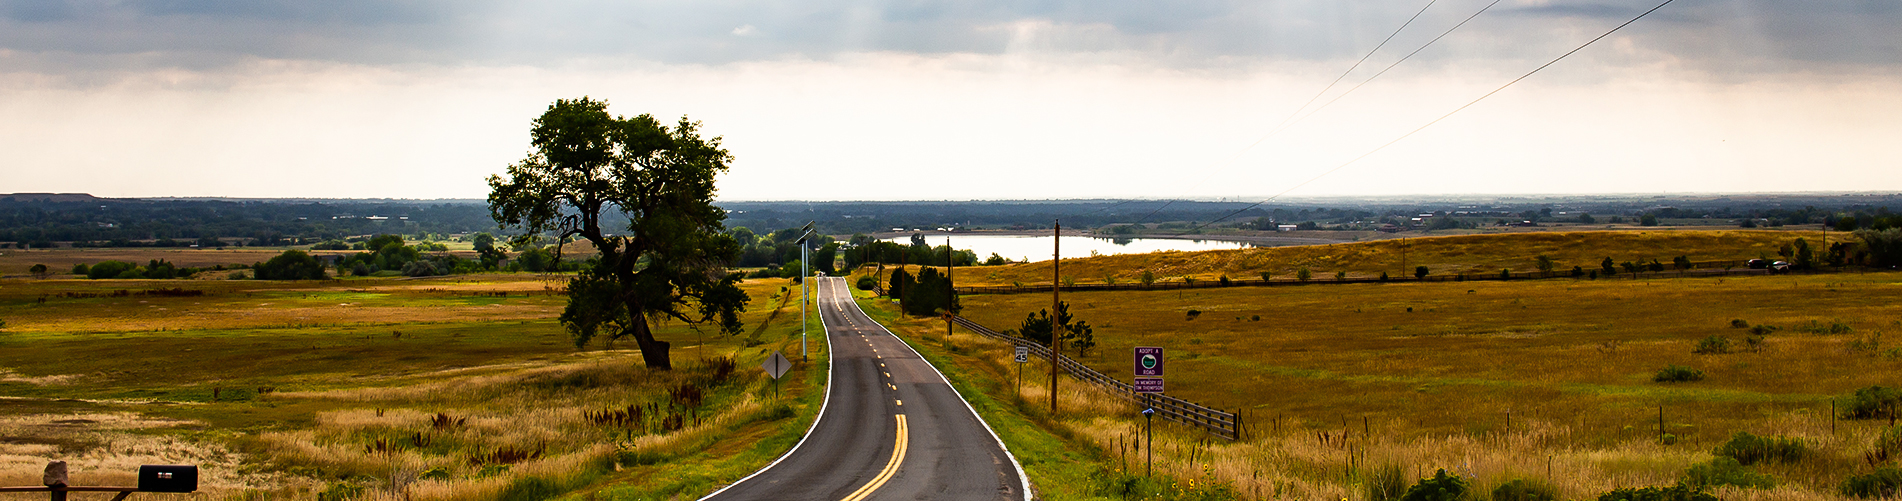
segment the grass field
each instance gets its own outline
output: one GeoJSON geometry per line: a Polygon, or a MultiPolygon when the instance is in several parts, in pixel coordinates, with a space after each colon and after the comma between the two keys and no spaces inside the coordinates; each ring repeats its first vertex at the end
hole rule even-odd
{"type": "Polygon", "coordinates": [[[777,400],[755,365],[774,349],[797,350],[797,308],[782,303],[785,280],[748,280],[747,336],[729,338],[695,332],[677,323],[660,326],[658,336],[674,343],[675,371],[644,370],[631,345],[574,347],[554,320],[565,302],[545,276],[500,274],[416,279],[356,279],[312,282],[91,280],[0,280],[0,444],[0,485],[36,485],[46,460],[63,459],[73,464],[75,481],[87,484],[125,484],[140,463],[198,464],[204,468],[203,494],[218,500],[351,495],[364,499],[540,499],[559,496],[628,499],[692,497],[751,472],[793,445],[815,414],[824,380],[822,343],[811,370],[794,369],[777,400]],[[616,421],[588,414],[640,408],[640,419],[616,421]]]}
{"type": "MultiPolygon", "coordinates": [[[[1588,499],[1616,487],[1669,484],[1736,431],[1801,438],[1817,454],[1799,463],[1758,466],[1782,483],[1773,490],[1720,489],[1725,499],[1833,499],[1843,477],[1868,470],[1863,457],[1886,422],[1831,420],[1830,399],[1869,385],[1896,386],[1902,351],[1882,337],[1902,328],[1902,274],[1876,273],[1646,280],[1552,280],[1064,294],[1077,316],[1093,324],[1099,347],[1081,360],[1108,374],[1128,379],[1131,347],[1167,347],[1169,394],[1243,412],[1252,434],[1242,443],[1211,442],[1190,430],[1173,430],[1158,449],[1161,470],[1185,479],[1213,474],[1253,498],[1359,498],[1369,470],[1394,464],[1413,477],[1442,468],[1474,478],[1486,489],[1515,477],[1548,481],[1567,499],[1588,499]],[[1698,382],[1653,383],[1652,375],[1668,364],[1695,367],[1709,376],[1698,382]],[[1753,350],[1733,321],[1780,327],[1753,350]],[[1733,354],[1693,354],[1697,342],[1714,335],[1730,340],[1733,354]],[[1673,444],[1659,442],[1660,411],[1673,444]]],[[[1080,395],[1064,397],[1082,409],[1054,421],[1106,451],[1123,450],[1137,421],[1130,409],[1103,395],[1097,405],[1080,395]]],[[[1047,295],[964,296],[965,316],[999,330],[1016,327],[1026,313],[1049,307],[1047,295]]],[[[1010,354],[1002,345],[988,345],[992,370],[1003,371],[1010,354]]],[[[1045,392],[1033,378],[1025,391],[1045,392]]]]}
{"type": "MultiPolygon", "coordinates": [[[[1826,249],[1829,242],[1853,238],[1841,232],[1744,230],[1656,230],[1513,233],[1409,238],[1324,245],[1185,252],[1172,252],[1092,257],[1066,257],[1061,271],[1065,279],[1081,283],[1135,283],[1147,269],[1157,281],[1214,280],[1226,275],[1234,279],[1258,280],[1263,272],[1282,280],[1294,279],[1299,268],[1307,267],[1317,281],[1330,278],[1338,271],[1353,277],[1373,277],[1385,272],[1393,276],[1411,276],[1416,266],[1427,266],[1433,275],[1498,273],[1502,268],[1520,272],[1536,271],[1536,257],[1544,254],[1555,261],[1559,270],[1569,271],[1574,265],[1593,271],[1606,256],[1617,262],[1648,262],[1654,259],[1669,265],[1674,257],[1682,255],[1694,261],[1743,260],[1765,257],[1777,259],[1779,248],[1803,237],[1817,250],[1826,249]]],[[[1052,282],[1050,261],[1036,263],[959,269],[959,285],[1048,284],[1052,282]]]]}

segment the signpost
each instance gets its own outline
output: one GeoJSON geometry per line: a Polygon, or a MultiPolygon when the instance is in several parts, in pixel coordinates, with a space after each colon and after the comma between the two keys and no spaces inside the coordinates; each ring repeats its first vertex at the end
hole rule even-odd
{"type": "Polygon", "coordinates": [[[790,370],[791,366],[790,361],[781,353],[776,351],[762,363],[761,367],[769,377],[773,379],[774,385],[775,398],[778,397],[779,379],[790,370]]]}
{"type": "Polygon", "coordinates": [[[1159,347],[1135,347],[1134,352],[1133,384],[1136,393],[1149,394],[1164,393],[1164,349],[1159,347]]]}
{"type": "Polygon", "coordinates": [[[1017,371],[1017,391],[1021,396],[1022,376],[1023,365],[1028,361],[1029,348],[1025,346],[1016,346],[1013,361],[1018,364],[1017,371]]]}

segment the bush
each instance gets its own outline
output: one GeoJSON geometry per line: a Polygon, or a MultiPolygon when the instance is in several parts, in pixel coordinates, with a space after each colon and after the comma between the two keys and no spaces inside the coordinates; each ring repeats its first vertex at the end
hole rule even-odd
{"type": "Polygon", "coordinates": [[[89,279],[100,279],[117,278],[129,271],[136,271],[137,266],[132,263],[117,261],[104,261],[91,266],[86,274],[89,279]]]}
{"type": "Polygon", "coordinates": [[[1421,480],[1416,484],[1408,489],[1402,497],[1400,501],[1457,501],[1466,495],[1470,485],[1462,478],[1455,475],[1448,475],[1443,468],[1436,472],[1435,476],[1421,480]]]}
{"type": "Polygon", "coordinates": [[[1839,489],[1842,495],[1863,498],[1888,498],[1895,497],[1902,489],[1902,470],[1895,467],[1884,467],[1864,475],[1851,476],[1842,483],[1839,489]]]}
{"type": "Polygon", "coordinates": [[[858,290],[870,291],[876,287],[876,279],[869,275],[859,277],[856,281],[855,286],[858,290]]]}
{"type": "Polygon", "coordinates": [[[1770,476],[1758,473],[1742,464],[1736,459],[1728,457],[1718,457],[1706,462],[1692,465],[1685,473],[1681,481],[1683,485],[1701,488],[1705,487],[1730,486],[1745,488],[1767,489],[1775,487],[1775,480],[1770,476]]]}
{"type": "Polygon", "coordinates": [[[440,274],[436,266],[431,262],[424,260],[419,260],[404,264],[402,269],[403,275],[411,277],[426,277],[440,274]]]}
{"type": "Polygon", "coordinates": [[[82,263],[78,264],[75,264],[72,270],[72,274],[84,276],[89,276],[90,272],[90,266],[82,263]]]}
{"type": "Polygon", "coordinates": [[[1648,487],[1640,489],[1626,488],[1616,489],[1600,496],[1597,501],[1718,501],[1718,499],[1701,488],[1694,488],[1681,483],[1671,487],[1648,487]]]}
{"type": "Polygon", "coordinates": [[[1728,442],[1717,448],[1711,453],[1715,456],[1731,458],[1743,465],[1752,465],[1765,461],[1774,461],[1782,463],[1798,462],[1808,456],[1810,452],[1805,443],[1797,439],[1785,437],[1759,437],[1740,430],[1728,442]]]}
{"type": "Polygon", "coordinates": [[[364,487],[359,485],[345,482],[332,483],[328,488],[323,491],[318,493],[316,497],[317,501],[343,501],[358,498],[364,493],[364,487]]]}
{"type": "Polygon", "coordinates": [[[319,280],[329,278],[325,270],[325,266],[307,253],[300,250],[288,250],[283,253],[257,266],[254,272],[254,278],[262,280],[319,280]]]}
{"type": "Polygon", "coordinates": [[[1730,323],[1731,328],[1747,328],[1751,325],[1746,321],[1742,319],[1733,319],[1730,323]]]}
{"type": "Polygon", "coordinates": [[[1731,352],[1731,342],[1726,338],[1719,336],[1710,336],[1698,342],[1693,352],[1699,354],[1726,354],[1731,352]]]}
{"type": "Polygon", "coordinates": [[[1679,382],[1700,381],[1705,378],[1705,374],[1701,371],[1693,368],[1675,365],[1668,365],[1664,368],[1657,372],[1654,376],[1654,382],[1679,382]]]}
{"type": "Polygon", "coordinates": [[[1365,501],[1391,501],[1399,499],[1407,490],[1406,475],[1401,467],[1395,464],[1389,464],[1372,470],[1362,485],[1365,501]]]}
{"type": "Polygon", "coordinates": [[[1892,388],[1875,385],[1860,389],[1846,397],[1839,399],[1837,406],[1840,410],[1840,417],[1847,419],[1873,419],[1893,416],[1897,406],[1902,405],[1902,389],[1892,388]]]}
{"type": "Polygon", "coordinates": [[[1557,489],[1549,484],[1541,481],[1521,479],[1515,479],[1496,487],[1492,493],[1492,501],[1558,501],[1557,489]]]}

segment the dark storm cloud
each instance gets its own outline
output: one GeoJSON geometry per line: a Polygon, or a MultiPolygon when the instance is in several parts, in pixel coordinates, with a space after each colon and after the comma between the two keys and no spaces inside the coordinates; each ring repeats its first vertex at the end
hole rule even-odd
{"type": "MultiPolygon", "coordinates": [[[[849,52],[984,53],[1024,50],[1059,53],[1119,51],[1146,54],[1166,63],[1249,60],[1350,58],[1381,38],[1418,9],[1422,2],[1310,0],[1270,1],[938,1],[934,0],[761,2],[744,1],[595,3],[591,2],[390,1],[178,0],[155,2],[0,0],[0,48],[18,53],[53,54],[73,65],[137,55],[152,64],[203,67],[251,57],[319,60],[371,64],[543,64],[583,58],[624,57],[675,63],[713,63],[792,57],[823,59],[849,52]],[[1027,40],[1018,25],[1037,27],[1027,40]]],[[[1737,65],[1799,66],[1810,62],[1891,65],[1902,55],[1902,2],[1870,0],[1789,1],[1785,0],[1681,0],[1628,32],[1642,47],[1715,68],[1737,65]]],[[[1579,41],[1570,35],[1606,29],[1653,5],[1649,0],[1597,0],[1534,2],[1504,2],[1437,49],[1420,55],[1422,62],[1476,57],[1537,58],[1579,41]]],[[[1420,42],[1471,13],[1488,0],[1440,0],[1395,46],[1420,42]]]]}

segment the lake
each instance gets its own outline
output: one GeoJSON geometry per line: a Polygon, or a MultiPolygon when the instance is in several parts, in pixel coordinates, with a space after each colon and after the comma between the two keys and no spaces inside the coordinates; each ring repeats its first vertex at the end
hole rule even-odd
{"type": "MultiPolygon", "coordinates": [[[[1162,251],[1192,251],[1238,249],[1256,246],[1245,242],[1151,238],[1116,239],[1079,236],[1063,236],[1061,243],[1063,256],[1067,258],[1088,257],[1094,252],[1100,255],[1138,254],[1162,251]]],[[[1010,260],[1035,262],[1051,259],[1053,236],[1011,235],[948,235],[953,248],[973,250],[981,261],[994,253],[1010,260]]],[[[925,234],[926,242],[933,246],[945,245],[947,234],[925,234]]],[[[886,241],[909,245],[910,237],[887,238],[886,241]]]]}

